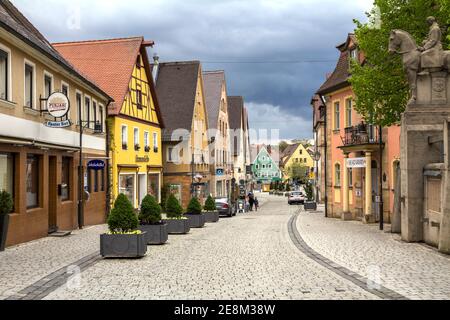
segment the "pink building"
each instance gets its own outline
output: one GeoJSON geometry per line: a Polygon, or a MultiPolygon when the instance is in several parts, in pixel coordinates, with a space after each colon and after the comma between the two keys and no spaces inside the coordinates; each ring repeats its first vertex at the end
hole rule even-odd
{"type": "MultiPolygon", "coordinates": [[[[383,202],[384,221],[390,223],[394,205],[395,167],[399,164],[400,148],[400,127],[396,126],[382,129],[382,139],[380,144],[379,128],[365,122],[355,110],[355,96],[348,80],[351,59],[355,59],[362,63],[364,56],[357,48],[356,37],[350,33],[346,42],[336,47],[341,52],[336,68],[317,92],[319,103],[324,104],[326,112],[323,116],[326,122],[325,142],[320,146],[326,145],[326,175],[321,171],[319,184],[326,185],[326,193],[328,217],[341,218],[345,220],[360,220],[370,224],[380,221],[380,208],[379,201],[383,202]]],[[[325,167],[315,169],[323,171],[325,167]]],[[[320,110],[316,105],[314,110],[320,110]]],[[[325,155],[320,159],[324,161],[325,155]]]]}

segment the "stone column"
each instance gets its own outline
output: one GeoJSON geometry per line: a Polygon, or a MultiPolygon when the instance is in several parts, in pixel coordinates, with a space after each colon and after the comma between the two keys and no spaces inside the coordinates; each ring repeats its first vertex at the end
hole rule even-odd
{"type": "Polygon", "coordinates": [[[343,175],[343,208],[342,217],[341,215],[342,220],[350,220],[351,218],[351,214],[349,208],[349,178],[348,174],[347,161],[349,157],[349,154],[345,153],[347,154],[344,154],[343,175]]]}
{"type": "Polygon", "coordinates": [[[367,220],[368,216],[372,216],[372,168],[371,164],[372,160],[372,156],[371,152],[366,152],[365,154],[366,158],[366,162],[365,185],[365,210],[366,222],[368,222],[367,220]]]}

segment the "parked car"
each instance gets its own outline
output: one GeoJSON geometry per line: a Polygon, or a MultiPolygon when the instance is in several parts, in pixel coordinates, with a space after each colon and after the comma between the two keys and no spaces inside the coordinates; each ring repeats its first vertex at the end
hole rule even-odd
{"type": "Polygon", "coordinates": [[[304,204],[306,200],[306,198],[303,192],[295,191],[297,192],[292,192],[288,198],[288,203],[289,205],[298,204],[304,204]]]}
{"type": "Polygon", "coordinates": [[[236,216],[237,212],[237,210],[236,206],[232,205],[230,199],[229,199],[221,197],[215,199],[216,205],[217,210],[218,210],[220,215],[225,215],[229,217],[236,216]]]}

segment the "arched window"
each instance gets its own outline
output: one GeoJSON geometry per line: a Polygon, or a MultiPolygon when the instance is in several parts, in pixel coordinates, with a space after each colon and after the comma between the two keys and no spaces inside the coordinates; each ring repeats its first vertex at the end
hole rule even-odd
{"type": "Polygon", "coordinates": [[[336,187],[340,187],[341,185],[341,165],[338,163],[336,163],[335,166],[335,185],[336,187]]]}

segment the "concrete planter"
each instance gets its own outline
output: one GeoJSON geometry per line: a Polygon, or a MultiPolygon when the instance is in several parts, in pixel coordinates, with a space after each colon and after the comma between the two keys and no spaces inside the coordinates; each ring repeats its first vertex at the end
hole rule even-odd
{"type": "Polygon", "coordinates": [[[3,215],[0,215],[0,251],[4,251],[5,250],[7,237],[9,224],[9,215],[7,214],[3,215]]]}
{"type": "Polygon", "coordinates": [[[191,228],[202,228],[205,226],[206,220],[205,215],[203,214],[188,214],[188,213],[184,215],[189,219],[191,228]]]}
{"type": "Polygon", "coordinates": [[[103,258],[139,258],[144,257],[147,251],[146,234],[145,232],[140,234],[102,234],[100,237],[100,252],[103,258]]]}
{"type": "Polygon", "coordinates": [[[220,215],[218,211],[213,211],[211,212],[204,212],[205,218],[206,223],[217,223],[219,220],[220,219],[220,215]]]}
{"type": "Polygon", "coordinates": [[[304,204],[304,208],[305,210],[309,210],[316,211],[317,209],[317,203],[315,202],[305,202],[304,204]]]}
{"type": "Polygon", "coordinates": [[[168,234],[186,234],[190,232],[190,220],[188,219],[166,219],[168,220],[164,220],[164,221],[167,225],[168,234]]]}
{"type": "Polygon", "coordinates": [[[157,225],[140,225],[139,230],[146,233],[146,243],[149,245],[160,245],[165,244],[168,240],[168,228],[167,224],[161,224],[157,225]]]}

